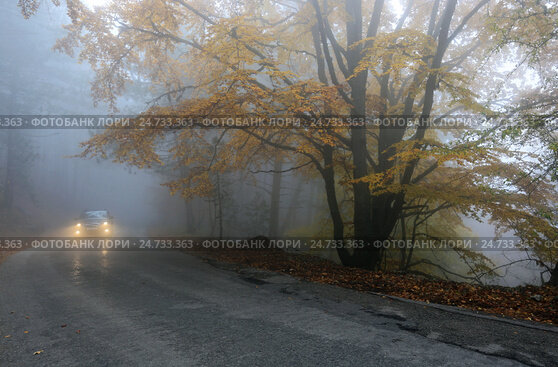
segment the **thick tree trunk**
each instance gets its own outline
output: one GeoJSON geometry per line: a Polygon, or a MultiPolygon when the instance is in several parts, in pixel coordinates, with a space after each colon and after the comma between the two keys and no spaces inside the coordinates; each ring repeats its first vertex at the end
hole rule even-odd
{"type": "MultiPolygon", "coordinates": [[[[353,214],[354,236],[356,240],[365,241],[365,248],[354,250],[351,261],[351,266],[376,269],[380,261],[380,253],[370,245],[373,240],[370,193],[368,183],[364,182],[355,182],[353,186],[354,198],[354,210],[353,214]]],[[[362,46],[353,45],[362,40],[362,0],[346,0],[346,10],[350,18],[347,22],[347,65],[351,75],[362,59],[362,46]]],[[[353,159],[353,179],[357,180],[368,175],[368,152],[365,127],[351,127],[351,148],[353,159]]],[[[350,80],[352,106],[351,111],[351,116],[364,118],[366,114],[366,92],[367,72],[362,72],[350,80]]]]}
{"type": "MultiPolygon", "coordinates": [[[[337,241],[342,241],[344,237],[344,225],[338,203],[335,188],[335,177],[333,163],[333,148],[327,145],[324,149],[324,167],[321,173],[324,180],[327,201],[333,225],[333,238],[337,241]]],[[[338,247],[337,250],[339,257],[343,265],[350,265],[351,260],[351,256],[345,247],[338,247]]]]}

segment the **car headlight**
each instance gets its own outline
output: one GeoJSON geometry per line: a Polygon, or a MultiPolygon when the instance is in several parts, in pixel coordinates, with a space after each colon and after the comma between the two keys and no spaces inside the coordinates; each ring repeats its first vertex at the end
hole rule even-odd
{"type": "Polygon", "coordinates": [[[109,229],[108,228],[103,231],[108,232],[109,232],[109,229]]]}
{"type": "Polygon", "coordinates": [[[80,231],[78,230],[77,229],[75,233],[77,234],[80,234],[80,231]]]}
{"type": "Polygon", "coordinates": [[[108,222],[106,221],[102,224],[106,226],[107,224],[108,226],[108,222]]]}
{"type": "Polygon", "coordinates": [[[77,227],[81,227],[81,223],[77,223],[76,225],[77,227]]]}

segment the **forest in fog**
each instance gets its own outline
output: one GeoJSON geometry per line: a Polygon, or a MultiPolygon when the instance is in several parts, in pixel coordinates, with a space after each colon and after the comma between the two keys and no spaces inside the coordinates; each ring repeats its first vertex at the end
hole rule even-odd
{"type": "Polygon", "coordinates": [[[22,0],[1,6],[2,42],[0,106],[3,121],[0,138],[0,231],[3,236],[65,236],[70,234],[73,218],[86,209],[109,209],[117,224],[116,236],[171,236],[229,238],[326,238],[337,242],[356,241],[364,246],[338,246],[307,251],[346,266],[479,283],[509,285],[558,283],[558,221],[557,198],[558,164],[558,8],[555,1],[471,0],[306,0],[195,0],[50,1],[22,0]],[[8,123],[14,115],[67,116],[120,115],[169,119],[165,126],[132,125],[102,129],[68,128],[15,129],[8,123]],[[454,249],[442,251],[374,247],[370,243],[393,240],[417,241],[463,238],[515,238],[527,248],[454,249]],[[180,125],[179,120],[191,118],[287,117],[299,122],[295,128],[180,125]]]}

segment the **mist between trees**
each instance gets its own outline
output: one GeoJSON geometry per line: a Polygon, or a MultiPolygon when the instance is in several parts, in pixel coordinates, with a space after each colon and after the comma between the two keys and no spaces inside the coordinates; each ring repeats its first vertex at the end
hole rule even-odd
{"type": "MultiPolygon", "coordinates": [[[[3,130],[2,210],[5,219],[38,226],[39,213],[56,212],[56,225],[42,221],[43,230],[60,229],[72,211],[100,204],[114,212],[124,230],[146,234],[176,233],[185,235],[240,236],[328,236],[335,240],[354,239],[368,242],[385,240],[510,235],[538,244],[558,239],[556,195],[558,144],[556,130],[558,8],[541,1],[419,1],[348,0],[344,1],[119,1],[94,8],[76,0],[60,5],[21,0],[18,8],[8,5],[3,26],[37,47],[23,51],[15,41],[2,45],[13,57],[2,61],[2,71],[9,71],[1,110],[6,114],[120,113],[147,116],[288,115],[308,119],[324,116],[417,116],[418,124],[410,126],[330,127],[319,129],[152,129],[107,129],[103,131],[56,131],[54,137],[42,136],[42,130],[3,130]],[[425,122],[433,116],[449,116],[457,114],[504,117],[508,123],[473,130],[465,128],[431,129],[425,122]],[[87,158],[53,162],[62,153],[87,158]],[[93,109],[83,90],[90,80],[93,109]],[[55,171],[46,188],[38,181],[55,171]],[[39,157],[50,156],[53,161],[39,163],[39,157]],[[66,22],[63,30],[52,25],[66,22]],[[59,53],[52,55],[45,43],[59,53]]],[[[394,270],[491,283],[506,275],[506,283],[558,281],[556,250],[540,246],[528,251],[497,255],[463,249],[452,252],[416,253],[412,249],[388,250],[367,246],[355,249],[341,247],[322,255],[346,265],[376,270],[394,270]],[[510,264],[527,264],[528,270],[510,264]]]]}

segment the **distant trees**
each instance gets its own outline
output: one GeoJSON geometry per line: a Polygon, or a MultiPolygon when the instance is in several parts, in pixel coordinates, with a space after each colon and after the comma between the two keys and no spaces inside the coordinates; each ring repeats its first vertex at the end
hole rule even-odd
{"type": "MultiPolygon", "coordinates": [[[[57,43],[56,48],[71,55],[78,48],[80,59],[89,61],[97,76],[92,88],[94,99],[116,106],[116,98],[136,74],[150,80],[169,102],[166,106],[153,106],[147,113],[195,115],[288,115],[311,119],[334,115],[357,119],[372,115],[380,118],[398,115],[417,117],[418,125],[401,127],[393,123],[365,129],[355,126],[312,128],[291,130],[250,128],[222,130],[185,129],[173,132],[177,138],[171,152],[188,170],[188,175],[167,184],[187,197],[206,195],[216,183],[210,178],[222,171],[243,170],[274,162],[279,149],[291,165],[321,177],[324,186],[334,239],[351,237],[368,245],[358,249],[338,248],[339,257],[345,265],[377,269],[386,253],[368,244],[374,241],[410,235],[406,228],[410,220],[432,223],[432,213],[439,213],[438,224],[445,219],[459,220],[460,216],[488,217],[505,228],[517,228],[510,223],[552,224],[539,221],[538,210],[546,206],[553,192],[544,184],[525,192],[526,180],[533,178],[526,152],[515,151],[497,128],[470,130],[458,128],[441,133],[428,126],[434,116],[459,112],[490,114],[502,111],[492,105],[496,91],[490,70],[483,69],[504,37],[488,14],[507,14],[507,7],[487,1],[407,1],[401,14],[395,14],[383,0],[307,1],[209,1],[163,0],[154,2],[120,1],[94,11],[77,1],[66,2],[72,23],[67,26],[68,35],[57,43]],[[220,142],[218,150],[210,143],[217,134],[220,142]],[[341,199],[348,192],[348,200],[341,199]]],[[[162,163],[156,148],[168,131],[162,129],[112,130],[95,136],[84,145],[83,156],[103,156],[110,145],[118,161],[144,167],[162,163]]],[[[33,13],[37,1],[20,1],[24,16],[33,13]]],[[[543,4],[542,17],[554,17],[543,4]]],[[[407,255],[402,254],[402,267],[408,266],[407,255]]],[[[533,1],[528,4],[534,9],[542,5],[533,1]]],[[[421,232],[421,237],[430,238],[433,233],[421,232]]]]}
{"type": "MultiPolygon", "coordinates": [[[[17,197],[25,193],[28,198],[34,198],[30,170],[36,157],[36,153],[28,134],[25,131],[5,128],[0,130],[0,223],[0,233],[14,230],[14,228],[25,224],[26,220],[25,216],[20,213],[22,209],[17,197]]],[[[25,105],[19,100],[23,94],[25,86],[21,82],[20,73],[13,72],[5,77],[1,92],[4,96],[0,104],[0,113],[5,115],[1,122],[3,126],[15,123],[8,115],[25,113],[25,105]]],[[[1,66],[9,69],[13,61],[4,61],[1,66]]]]}
{"type": "Polygon", "coordinates": [[[21,198],[26,197],[33,202],[34,198],[34,189],[30,171],[36,158],[36,154],[31,143],[31,139],[27,135],[21,131],[15,130],[5,130],[0,132],[0,214],[2,225],[0,225],[0,233],[4,231],[9,231],[11,226],[12,233],[15,228],[25,224],[26,220],[25,215],[21,215],[22,209],[21,198]]]}
{"type": "Polygon", "coordinates": [[[558,182],[558,9],[550,3],[530,0],[523,3],[507,0],[500,2],[489,17],[492,33],[497,40],[496,48],[515,52],[521,56],[515,67],[532,70],[538,79],[538,83],[530,88],[517,91],[516,99],[508,106],[509,114],[515,117],[509,125],[502,129],[502,136],[514,143],[537,151],[532,156],[529,166],[530,174],[521,178],[523,189],[529,198],[535,197],[542,192],[543,196],[534,200],[529,216],[510,222],[510,227],[517,235],[535,245],[533,250],[527,253],[529,260],[533,260],[543,269],[542,273],[550,273],[549,283],[558,287],[558,201],[556,195],[558,182]]]}

